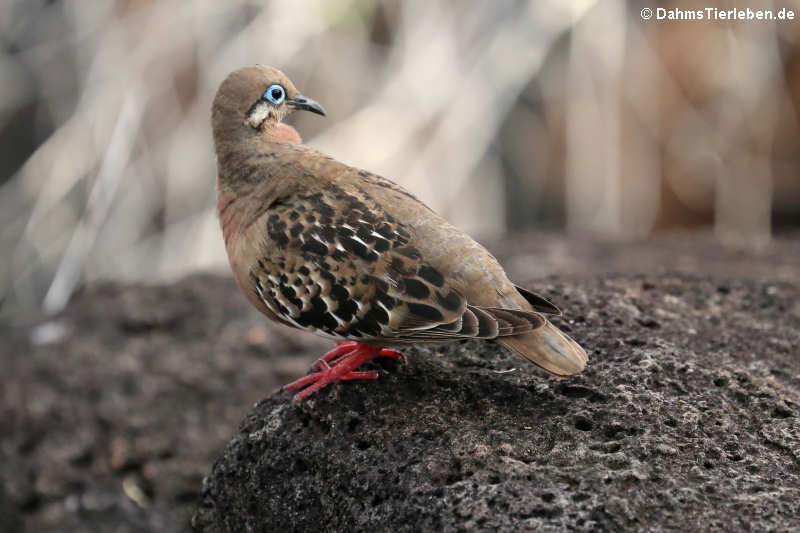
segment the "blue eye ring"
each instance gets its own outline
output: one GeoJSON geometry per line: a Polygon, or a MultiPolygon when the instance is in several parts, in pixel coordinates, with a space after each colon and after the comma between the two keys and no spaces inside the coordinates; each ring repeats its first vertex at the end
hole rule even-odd
{"type": "Polygon", "coordinates": [[[284,102],[286,96],[286,92],[283,86],[279,84],[274,84],[269,86],[263,95],[263,98],[272,103],[278,105],[284,102]]]}

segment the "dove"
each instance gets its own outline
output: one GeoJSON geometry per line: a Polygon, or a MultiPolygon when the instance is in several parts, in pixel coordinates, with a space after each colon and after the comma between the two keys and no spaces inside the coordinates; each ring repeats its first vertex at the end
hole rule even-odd
{"type": "Polygon", "coordinates": [[[235,70],[221,83],[212,104],[212,129],[217,161],[217,212],[230,265],[236,282],[255,308],[276,322],[334,340],[339,344],[313,364],[310,373],[283,387],[301,401],[334,382],[380,377],[376,371],[357,370],[361,365],[377,357],[405,360],[398,350],[404,346],[447,343],[467,339],[494,341],[554,376],[568,376],[582,371],[588,359],[585,350],[548,319],[562,313],[552,302],[511,282],[497,259],[471,237],[443,219],[403,187],[372,172],[349,166],[304,144],[296,130],[282,121],[291,113],[302,110],[324,116],[326,112],[318,102],[301,94],[281,70],[259,64],[235,70]]]}

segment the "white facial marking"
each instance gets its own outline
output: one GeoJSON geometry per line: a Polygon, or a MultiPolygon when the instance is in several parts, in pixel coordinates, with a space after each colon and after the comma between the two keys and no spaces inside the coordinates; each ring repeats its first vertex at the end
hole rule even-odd
{"type": "Polygon", "coordinates": [[[250,113],[247,118],[247,122],[251,127],[255,128],[259,128],[264,121],[268,118],[270,111],[270,107],[268,103],[262,101],[258,103],[255,107],[250,113]]]}

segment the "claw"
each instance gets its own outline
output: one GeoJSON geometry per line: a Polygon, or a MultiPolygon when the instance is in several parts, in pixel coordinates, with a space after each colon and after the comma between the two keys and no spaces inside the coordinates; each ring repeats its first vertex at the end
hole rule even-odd
{"type": "Polygon", "coordinates": [[[400,361],[404,364],[407,364],[407,360],[405,356],[396,350],[383,348],[385,349],[381,349],[379,354],[381,357],[385,357],[395,359],[400,361]]]}

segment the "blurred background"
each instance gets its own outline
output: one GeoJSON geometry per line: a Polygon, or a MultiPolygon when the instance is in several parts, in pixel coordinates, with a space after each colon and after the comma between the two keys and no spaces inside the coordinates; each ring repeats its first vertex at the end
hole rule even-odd
{"type": "MultiPolygon", "coordinates": [[[[218,85],[231,70],[258,62],[282,68],[302,91],[325,105],[327,118],[301,113],[291,118],[307,143],[348,163],[375,171],[404,185],[451,221],[480,239],[515,233],[545,230],[614,241],[640,239],[684,229],[709,231],[731,246],[765,247],[776,233],[800,227],[800,22],[643,21],[639,10],[656,4],[608,0],[468,2],[348,0],[280,2],[173,0],[65,1],[1,0],[0,16],[0,320],[31,311],[59,312],[83,283],[99,278],[151,282],[172,280],[196,271],[229,271],[214,208],[215,163],[209,125],[210,105],[218,85]]],[[[703,6],[790,9],[800,16],[800,1],[745,3],[708,0],[703,6]]],[[[695,1],[657,4],[670,8],[698,9],[695,1]]]]}
{"type": "MultiPolygon", "coordinates": [[[[597,338],[591,324],[617,324],[607,343],[586,342],[593,361],[627,365],[631,351],[676,322],[672,315],[650,315],[655,293],[673,310],[675,302],[708,310],[708,322],[697,326],[712,355],[730,351],[758,366],[795,347],[764,316],[800,317],[800,303],[793,299],[800,269],[800,2],[627,2],[623,0],[535,0],[529,1],[399,0],[0,0],[0,369],[0,532],[37,531],[186,532],[211,466],[253,403],[303,374],[329,343],[267,322],[234,288],[215,212],[215,163],[210,127],[210,104],[224,76],[241,66],[260,63],[282,68],[302,91],[324,105],[327,118],[300,112],[290,118],[309,144],[344,161],[395,180],[491,248],[514,278],[571,309],[595,305],[601,319],[567,313],[577,340],[597,338]],[[686,9],[706,7],[793,10],[795,21],[643,21],[642,8],[686,9]],[[763,354],[736,347],[728,328],[736,326],[763,340],[763,354]],[[701,277],[700,285],[684,283],[684,275],[701,277]],[[619,294],[614,301],[598,300],[597,295],[619,294]]],[[[794,365],[773,371],[769,379],[799,375],[794,365]]]]}

